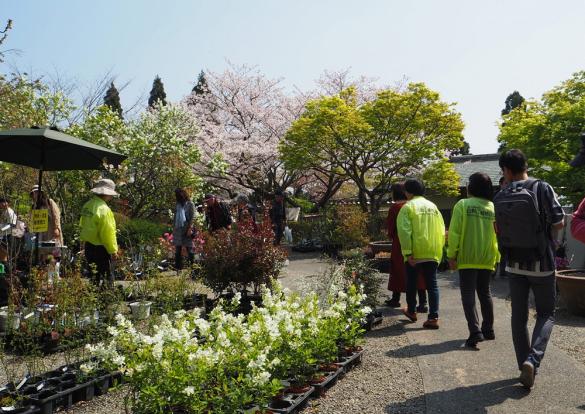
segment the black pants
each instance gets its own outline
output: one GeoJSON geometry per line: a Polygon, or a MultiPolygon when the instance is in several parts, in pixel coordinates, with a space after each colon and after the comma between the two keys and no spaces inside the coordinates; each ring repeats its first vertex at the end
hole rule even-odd
{"type": "Polygon", "coordinates": [[[274,233],[275,231],[274,245],[279,245],[281,244],[281,240],[283,236],[284,228],[284,222],[282,221],[275,221],[273,225],[274,233]]]}
{"type": "MultiPolygon", "coordinates": [[[[183,265],[183,257],[182,252],[183,246],[175,246],[175,269],[177,270],[181,270],[183,265]]],[[[191,248],[187,247],[188,254],[188,258],[190,265],[193,265],[194,261],[194,253],[191,248]]]]}
{"type": "Polygon", "coordinates": [[[98,287],[102,281],[106,286],[113,286],[112,260],[111,256],[107,251],[103,245],[96,245],[86,242],[85,245],[85,255],[92,282],[98,287]]]}
{"type": "Polygon", "coordinates": [[[553,329],[556,296],[555,275],[545,276],[526,276],[508,273],[512,308],[512,336],[519,369],[527,359],[538,368],[542,360],[553,329]],[[529,291],[533,291],[537,316],[532,335],[530,339],[527,325],[529,313],[529,291]]]}
{"type": "MultiPolygon", "coordinates": [[[[426,290],[422,289],[418,289],[418,306],[426,306],[427,304],[427,299],[426,290]]],[[[391,299],[397,302],[399,302],[401,297],[401,292],[392,292],[392,296],[391,299]]]]}
{"type": "Polygon", "coordinates": [[[406,294],[408,309],[408,311],[412,313],[416,313],[417,284],[419,275],[420,273],[424,277],[428,296],[429,308],[428,319],[433,319],[438,318],[439,304],[439,289],[437,283],[437,273],[438,263],[433,261],[427,262],[417,263],[415,267],[406,262],[407,284],[406,294]]]}
{"type": "Polygon", "coordinates": [[[493,331],[494,316],[492,296],[490,290],[490,282],[492,271],[483,269],[460,269],[459,272],[461,299],[470,334],[475,334],[481,332],[489,332],[493,331]],[[481,328],[475,302],[476,292],[480,303],[482,318],[481,328]]]}

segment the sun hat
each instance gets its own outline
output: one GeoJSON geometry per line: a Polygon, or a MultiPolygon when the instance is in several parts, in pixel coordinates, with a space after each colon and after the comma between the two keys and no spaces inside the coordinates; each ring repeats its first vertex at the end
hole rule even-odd
{"type": "Polygon", "coordinates": [[[90,190],[93,194],[102,195],[107,195],[116,196],[120,195],[115,191],[115,184],[112,180],[108,179],[101,179],[94,183],[94,187],[90,190]]]}
{"type": "Polygon", "coordinates": [[[216,197],[215,195],[211,193],[207,193],[206,195],[205,193],[204,200],[208,200],[216,197]]]}
{"type": "Polygon", "coordinates": [[[38,185],[34,185],[30,191],[30,193],[37,192],[39,187],[38,185]]]}

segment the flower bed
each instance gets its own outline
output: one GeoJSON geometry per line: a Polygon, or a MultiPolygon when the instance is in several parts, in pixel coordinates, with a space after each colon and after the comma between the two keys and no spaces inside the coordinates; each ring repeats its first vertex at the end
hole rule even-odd
{"type": "Polygon", "coordinates": [[[263,289],[263,307],[253,307],[249,315],[234,315],[229,311],[239,306],[238,294],[230,303],[223,301],[209,314],[208,319],[202,318],[199,310],[175,312],[173,320],[163,315],[160,323],[147,333],[140,333],[130,321],[119,314],[116,326],[108,328],[112,338],[106,342],[90,348],[97,361],[87,365],[83,369],[91,369],[98,365],[113,371],[121,371],[132,390],[131,402],[133,413],[194,413],[199,412],[232,413],[249,406],[267,407],[274,402],[273,397],[281,393],[281,400],[288,394],[304,395],[307,391],[298,392],[318,371],[319,365],[347,361],[346,348],[354,348],[361,340],[363,318],[370,310],[362,305],[365,296],[354,286],[330,296],[325,303],[320,303],[315,295],[301,296],[283,290],[276,284],[274,292],[263,289]],[[283,382],[286,378],[292,387],[284,390],[283,382]]]}

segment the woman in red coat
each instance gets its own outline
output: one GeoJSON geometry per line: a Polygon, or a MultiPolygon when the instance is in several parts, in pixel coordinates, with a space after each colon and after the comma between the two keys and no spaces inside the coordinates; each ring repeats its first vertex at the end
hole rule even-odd
{"type": "MultiPolygon", "coordinates": [[[[392,297],[386,301],[387,305],[394,308],[400,308],[400,299],[401,293],[406,291],[406,274],[404,258],[401,251],[401,247],[397,232],[396,222],[399,211],[403,207],[407,200],[402,182],[393,185],[391,189],[393,201],[388,213],[387,224],[388,222],[388,236],[392,243],[390,274],[388,288],[392,293],[392,297]]],[[[424,280],[422,277],[418,279],[418,289],[419,305],[416,312],[423,313],[428,312],[424,280]]]]}

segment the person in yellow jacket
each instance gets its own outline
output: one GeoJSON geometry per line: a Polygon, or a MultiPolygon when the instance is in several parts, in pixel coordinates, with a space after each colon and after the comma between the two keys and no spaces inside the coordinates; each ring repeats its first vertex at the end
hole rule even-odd
{"type": "Polygon", "coordinates": [[[113,181],[108,179],[100,179],[91,190],[94,195],[90,200],[85,203],[81,210],[80,227],[80,241],[84,243],[84,248],[86,260],[93,276],[92,279],[95,284],[99,286],[102,281],[104,285],[113,286],[113,276],[111,268],[112,264],[112,256],[117,254],[118,250],[116,235],[116,225],[114,216],[107,202],[119,194],[115,191],[115,185],[113,181]]]}
{"type": "Polygon", "coordinates": [[[439,291],[437,283],[437,268],[442,259],[445,239],[445,228],[442,216],[435,204],[423,197],[425,190],[424,182],[416,179],[408,179],[404,184],[404,188],[408,201],[400,211],[397,220],[397,229],[402,251],[406,264],[407,282],[406,295],[408,307],[403,310],[404,315],[414,322],[417,320],[416,310],[417,278],[419,273],[423,275],[428,293],[429,309],[428,319],[424,322],[423,327],[429,329],[439,329],[439,291]]]}
{"type": "Polygon", "coordinates": [[[469,330],[469,337],[466,342],[467,347],[475,348],[478,342],[495,339],[493,327],[494,320],[493,303],[490,290],[490,279],[499,258],[498,245],[494,226],[495,218],[494,206],[491,200],[493,196],[493,186],[490,177],[484,173],[477,172],[470,176],[467,190],[469,198],[458,201],[454,208],[449,228],[447,256],[452,270],[458,269],[462,303],[469,330]],[[481,328],[475,302],[476,291],[480,303],[482,318],[481,328]]]}

